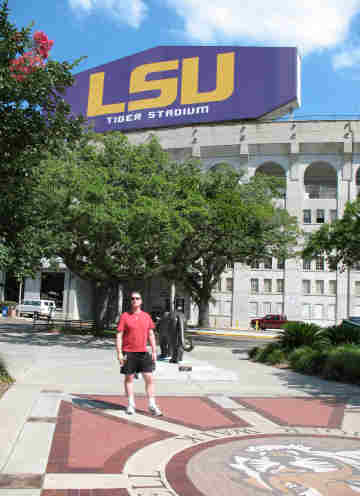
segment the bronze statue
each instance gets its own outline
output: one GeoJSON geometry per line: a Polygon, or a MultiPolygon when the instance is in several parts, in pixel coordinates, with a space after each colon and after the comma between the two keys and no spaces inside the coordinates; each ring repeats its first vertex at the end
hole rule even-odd
{"type": "Polygon", "coordinates": [[[158,322],[157,327],[159,334],[159,341],[161,353],[158,359],[162,360],[171,356],[170,363],[177,363],[182,361],[184,351],[189,352],[194,348],[191,337],[185,338],[186,321],[184,313],[178,309],[173,312],[165,312],[158,322]]]}

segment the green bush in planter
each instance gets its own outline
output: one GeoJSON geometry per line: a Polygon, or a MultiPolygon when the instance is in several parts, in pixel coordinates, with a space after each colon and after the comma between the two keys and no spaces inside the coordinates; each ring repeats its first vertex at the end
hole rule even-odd
{"type": "Polygon", "coordinates": [[[356,344],[360,345],[360,328],[353,327],[340,324],[341,325],[328,327],[323,330],[323,335],[332,345],[337,346],[345,344],[356,344]]]}
{"type": "Polygon", "coordinates": [[[0,382],[10,384],[14,382],[14,381],[7,371],[5,364],[2,358],[0,356],[0,382]]]}
{"type": "Polygon", "coordinates": [[[277,341],[285,352],[289,353],[300,347],[307,346],[318,349],[329,345],[327,338],[322,333],[322,329],[315,324],[299,322],[289,322],[283,326],[283,332],[278,336],[277,341]]]}
{"type": "Polygon", "coordinates": [[[256,346],[254,347],[249,350],[248,351],[248,356],[250,359],[254,359],[256,356],[259,350],[260,350],[259,346],[256,346]]]}
{"type": "Polygon", "coordinates": [[[261,363],[267,363],[274,364],[285,360],[285,355],[283,351],[277,342],[272,342],[265,346],[266,347],[259,348],[255,356],[255,360],[261,363]]]}
{"type": "Polygon", "coordinates": [[[313,348],[308,346],[302,346],[294,350],[289,354],[288,358],[291,368],[298,372],[310,374],[316,374],[321,373],[324,367],[329,352],[328,348],[320,349],[313,348]]]}
{"type": "Polygon", "coordinates": [[[351,344],[347,344],[345,345],[336,347],[330,350],[324,366],[323,375],[326,379],[331,379],[359,384],[360,382],[360,346],[351,344]]]}

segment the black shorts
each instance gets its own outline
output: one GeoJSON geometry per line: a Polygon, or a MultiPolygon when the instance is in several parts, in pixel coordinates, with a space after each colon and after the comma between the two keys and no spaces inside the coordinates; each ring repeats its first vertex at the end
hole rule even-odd
{"type": "Polygon", "coordinates": [[[125,361],[124,365],[120,369],[120,373],[127,375],[131,375],[137,373],[151,373],[155,369],[154,364],[152,360],[152,356],[147,352],[125,352],[125,361]]]}

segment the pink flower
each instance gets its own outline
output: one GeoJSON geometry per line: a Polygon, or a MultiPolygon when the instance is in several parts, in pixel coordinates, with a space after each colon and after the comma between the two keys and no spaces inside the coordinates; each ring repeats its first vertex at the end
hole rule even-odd
{"type": "Polygon", "coordinates": [[[33,36],[34,45],[32,51],[27,52],[10,62],[10,71],[13,78],[19,81],[24,81],[24,75],[33,73],[37,69],[44,66],[44,60],[48,58],[49,52],[54,44],[54,40],[49,40],[46,34],[42,31],[36,31],[33,36]]]}
{"type": "Polygon", "coordinates": [[[40,54],[42,58],[47,58],[48,54],[54,43],[54,41],[53,40],[49,40],[47,36],[44,32],[40,31],[36,31],[33,36],[33,39],[35,43],[35,50],[40,54]]]}

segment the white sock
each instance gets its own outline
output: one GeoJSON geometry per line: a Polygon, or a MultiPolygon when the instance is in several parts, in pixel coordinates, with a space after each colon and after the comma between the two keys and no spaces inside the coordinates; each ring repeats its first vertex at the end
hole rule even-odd
{"type": "Polygon", "coordinates": [[[128,403],[130,407],[130,405],[134,407],[135,407],[135,403],[134,396],[129,396],[128,399],[128,403]]]}
{"type": "Polygon", "coordinates": [[[155,399],[154,397],[150,397],[149,400],[149,406],[152,407],[156,407],[155,399]]]}

